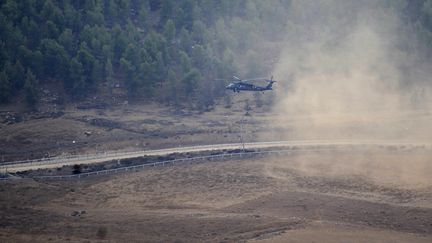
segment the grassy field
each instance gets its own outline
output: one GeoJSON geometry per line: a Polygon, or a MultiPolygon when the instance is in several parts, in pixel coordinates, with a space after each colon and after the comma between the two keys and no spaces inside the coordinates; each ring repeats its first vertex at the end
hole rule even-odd
{"type": "MultiPolygon", "coordinates": [[[[236,160],[217,161],[157,168],[119,175],[78,180],[60,181],[9,180],[0,182],[0,241],[5,242],[215,242],[390,242],[432,242],[432,181],[430,177],[432,152],[426,148],[395,148],[375,147],[315,152],[299,151],[286,156],[236,160]]],[[[7,111],[0,114],[0,149],[1,161],[70,154],[99,153],[107,151],[142,150],[195,145],[240,142],[242,137],[245,142],[306,139],[380,139],[431,142],[429,132],[431,113],[414,111],[398,114],[375,114],[365,117],[355,114],[338,117],[331,114],[306,114],[293,117],[266,107],[256,107],[251,100],[252,108],[246,116],[245,103],[251,96],[242,94],[235,96],[234,107],[226,108],[220,103],[214,110],[203,113],[187,110],[175,111],[170,108],[153,104],[141,105],[122,105],[100,109],[79,109],[67,106],[60,114],[47,111],[20,114],[15,121],[7,111]]]]}
{"type": "Polygon", "coordinates": [[[297,152],[287,156],[212,162],[156,168],[134,173],[80,180],[49,182],[26,180],[11,181],[0,184],[0,213],[1,217],[0,240],[8,242],[117,242],[121,241],[140,242],[293,242],[334,242],[346,241],[391,242],[430,242],[432,238],[432,182],[429,176],[431,168],[429,164],[432,154],[431,150],[397,151],[381,148],[368,150],[297,152]]]}
{"type": "Polygon", "coordinates": [[[19,122],[7,122],[8,112],[2,112],[3,122],[0,122],[0,161],[7,161],[19,159],[36,158],[66,154],[101,153],[106,151],[129,150],[137,150],[217,143],[239,142],[241,130],[246,141],[257,141],[257,133],[266,132],[269,128],[266,124],[271,117],[269,112],[265,112],[265,108],[255,107],[252,115],[246,117],[243,105],[244,101],[249,96],[239,96],[235,106],[228,109],[219,104],[213,111],[203,113],[187,110],[176,111],[169,107],[154,104],[142,105],[124,105],[114,106],[103,109],[77,109],[76,106],[65,108],[60,116],[56,117],[49,116],[47,111],[36,114],[28,113],[21,114],[19,122]]]}

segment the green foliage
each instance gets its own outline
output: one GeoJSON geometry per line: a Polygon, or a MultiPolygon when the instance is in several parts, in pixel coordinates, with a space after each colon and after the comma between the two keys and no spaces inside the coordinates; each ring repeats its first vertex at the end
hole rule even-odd
{"type": "Polygon", "coordinates": [[[199,71],[195,69],[192,69],[192,70],[185,74],[181,81],[183,85],[184,92],[193,96],[195,93],[197,86],[198,83],[201,78],[199,71]]]}
{"type": "Polygon", "coordinates": [[[68,28],[65,28],[59,37],[58,40],[59,44],[60,44],[67,50],[69,54],[73,54],[74,50],[76,49],[75,44],[75,40],[72,33],[72,30],[68,28]]]}
{"type": "Polygon", "coordinates": [[[10,79],[12,84],[13,84],[12,89],[12,91],[16,91],[21,89],[23,87],[25,79],[25,70],[20,61],[19,60],[13,65],[9,65],[7,64],[5,69],[7,74],[10,79]]]}
{"type": "MultiPolygon", "coordinates": [[[[9,101],[12,96],[22,90],[29,96],[29,103],[37,103],[38,95],[33,95],[39,86],[48,83],[62,83],[68,95],[72,97],[84,97],[102,92],[99,88],[102,83],[107,82],[111,92],[115,83],[125,88],[130,99],[158,100],[179,107],[184,103],[205,110],[211,108],[215,100],[226,95],[223,82],[212,82],[216,78],[227,78],[234,74],[242,76],[259,76],[268,74],[272,68],[263,61],[275,54],[268,51],[285,37],[288,15],[291,5],[290,0],[244,0],[240,1],[224,0],[162,0],[133,1],[129,0],[94,0],[84,1],[60,0],[35,0],[23,1],[5,0],[0,2],[0,104],[9,101]]],[[[432,0],[409,1],[405,0],[386,0],[381,4],[405,16],[422,40],[432,48],[432,0]]]]}
{"type": "Polygon", "coordinates": [[[57,78],[61,79],[66,76],[69,64],[69,57],[64,47],[57,43],[57,41],[53,39],[43,39],[41,42],[40,47],[43,57],[43,63],[42,63],[44,75],[46,77],[57,78]]]}
{"type": "Polygon", "coordinates": [[[8,102],[11,95],[11,86],[9,78],[4,70],[1,72],[0,73],[0,103],[4,103],[8,102]]]}
{"type": "Polygon", "coordinates": [[[163,33],[164,37],[168,42],[172,43],[174,41],[176,33],[175,25],[173,21],[172,20],[168,20],[165,25],[164,27],[164,31],[163,33]]]}
{"type": "Polygon", "coordinates": [[[174,105],[177,109],[180,105],[180,99],[178,89],[179,91],[179,81],[175,73],[171,68],[168,72],[166,92],[164,97],[165,102],[168,104],[174,105]]]}
{"type": "Polygon", "coordinates": [[[70,93],[75,95],[73,96],[82,96],[86,91],[86,86],[85,82],[84,69],[82,64],[77,57],[71,59],[70,66],[70,74],[68,79],[66,83],[65,81],[65,86],[69,92],[70,93]]]}
{"type": "Polygon", "coordinates": [[[180,62],[182,70],[185,73],[189,72],[191,68],[191,61],[187,53],[182,51],[181,50],[179,54],[180,56],[180,62]]]}
{"type": "Polygon", "coordinates": [[[113,68],[112,64],[111,59],[108,59],[106,64],[105,65],[105,74],[106,80],[110,89],[110,93],[112,94],[112,88],[114,87],[115,83],[114,84],[114,79],[113,74],[114,76],[113,68]]]}
{"type": "Polygon", "coordinates": [[[133,96],[137,95],[138,91],[138,82],[135,75],[136,75],[136,68],[130,61],[125,58],[121,58],[120,61],[121,68],[123,72],[125,75],[125,81],[128,91],[131,96],[133,96]]]}
{"type": "Polygon", "coordinates": [[[37,81],[35,75],[29,70],[27,70],[25,82],[24,87],[26,102],[29,107],[34,108],[38,100],[38,96],[36,87],[37,83],[37,81]]]}

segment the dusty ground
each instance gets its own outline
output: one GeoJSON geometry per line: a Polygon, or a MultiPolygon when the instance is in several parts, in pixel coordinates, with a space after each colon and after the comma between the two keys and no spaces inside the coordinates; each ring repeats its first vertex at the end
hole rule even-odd
{"type": "Polygon", "coordinates": [[[236,99],[236,105],[226,109],[221,103],[215,109],[209,112],[201,113],[195,110],[184,109],[177,112],[171,107],[154,104],[137,104],[108,106],[103,108],[78,109],[79,105],[72,105],[59,110],[50,110],[33,113],[16,113],[6,111],[4,107],[0,107],[0,162],[4,162],[21,159],[37,158],[67,154],[102,153],[106,151],[155,149],[182,146],[235,142],[240,142],[240,130],[242,130],[245,141],[256,141],[258,132],[267,132],[270,127],[266,125],[272,116],[267,107],[254,107],[253,114],[245,117],[244,103],[246,99],[250,100],[251,106],[254,104],[250,94],[240,94],[236,99]]]}
{"type": "Polygon", "coordinates": [[[0,183],[0,241],[7,242],[127,242],[288,242],[432,242],[432,179],[430,179],[432,151],[419,149],[413,150],[391,150],[387,148],[367,149],[359,149],[342,151],[298,152],[286,156],[227,161],[217,161],[152,169],[118,176],[58,182],[12,181],[0,183]]]}
{"type": "Polygon", "coordinates": [[[432,141],[432,133],[430,122],[432,118],[432,112],[427,110],[415,110],[396,112],[380,112],[365,114],[352,113],[339,115],[320,113],[302,113],[292,117],[269,103],[272,93],[261,94],[262,106],[258,106],[254,94],[243,92],[232,96],[232,106],[227,108],[221,100],[212,111],[205,112],[188,109],[175,110],[174,108],[152,103],[103,105],[96,103],[80,103],[58,108],[43,105],[39,112],[11,112],[18,109],[14,107],[0,107],[0,163],[16,160],[75,154],[98,153],[113,151],[132,151],[208,144],[229,143],[236,143],[242,140],[249,142],[306,139],[375,139],[432,141]],[[249,110],[245,107],[249,103],[249,110]]]}
{"type": "MultiPolygon", "coordinates": [[[[325,152],[299,152],[286,156],[215,162],[159,168],[117,176],[79,180],[51,182],[25,180],[1,181],[0,186],[0,242],[180,242],[364,242],[432,242],[432,236],[432,151],[423,149],[407,150],[392,150],[383,147],[375,149],[365,149],[325,152]]],[[[235,107],[225,108],[221,105],[211,112],[201,113],[187,111],[175,112],[169,108],[152,104],[83,109],[68,106],[59,114],[52,116],[49,110],[34,114],[25,114],[16,121],[0,109],[0,161],[67,154],[90,153],[118,150],[132,150],[234,142],[239,142],[241,131],[246,142],[292,139],[363,139],[414,139],[430,142],[431,134],[428,130],[432,113],[378,114],[368,119],[357,116],[340,118],[327,115],[288,117],[284,114],[269,111],[269,107],[254,107],[249,116],[245,116],[244,104],[247,94],[236,95],[235,107]]]]}

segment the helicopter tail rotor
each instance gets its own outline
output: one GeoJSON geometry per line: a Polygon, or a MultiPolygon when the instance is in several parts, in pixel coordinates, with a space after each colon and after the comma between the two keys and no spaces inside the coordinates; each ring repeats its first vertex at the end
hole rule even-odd
{"type": "Polygon", "coordinates": [[[278,82],[274,80],[273,79],[273,74],[270,79],[266,79],[264,80],[270,83],[278,82]]]}

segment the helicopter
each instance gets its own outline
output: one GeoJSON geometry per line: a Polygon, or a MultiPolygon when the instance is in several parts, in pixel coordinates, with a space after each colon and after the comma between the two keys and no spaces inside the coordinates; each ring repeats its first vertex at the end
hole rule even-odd
{"type": "Polygon", "coordinates": [[[273,76],[271,76],[270,80],[265,78],[261,78],[247,79],[243,80],[235,76],[233,76],[233,81],[235,82],[232,82],[226,86],[226,89],[228,89],[238,93],[241,91],[254,91],[263,92],[267,90],[272,90],[272,86],[274,82],[276,82],[277,81],[273,80],[273,76]],[[268,86],[258,86],[250,83],[248,83],[252,81],[264,81],[268,82],[268,86]]]}

